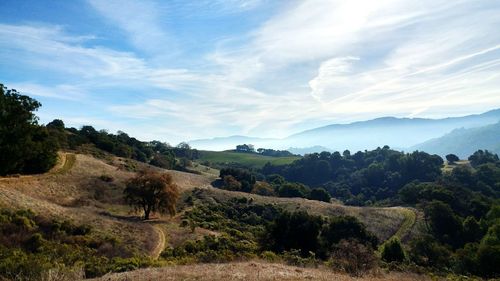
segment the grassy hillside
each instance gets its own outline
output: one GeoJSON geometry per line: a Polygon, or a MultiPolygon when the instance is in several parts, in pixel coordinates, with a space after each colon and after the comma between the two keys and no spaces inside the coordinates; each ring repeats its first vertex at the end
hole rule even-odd
{"type": "Polygon", "coordinates": [[[260,154],[243,153],[224,151],[219,152],[217,151],[200,151],[199,156],[198,162],[202,163],[208,161],[213,164],[218,164],[222,165],[227,164],[236,163],[253,168],[260,168],[268,162],[274,165],[281,165],[288,164],[300,158],[299,156],[283,157],[274,157],[259,155],[260,154]]]}
{"type": "MultiPolygon", "coordinates": [[[[186,203],[186,198],[193,197],[195,201],[203,204],[227,202],[245,197],[252,204],[263,206],[272,205],[291,211],[304,210],[310,213],[325,216],[352,215],[362,221],[382,242],[396,235],[404,239],[410,233],[419,233],[409,222],[407,218],[408,208],[367,208],[347,206],[297,198],[288,198],[266,197],[252,194],[215,189],[210,186],[213,176],[208,172],[205,176],[173,171],[162,170],[172,175],[184,194],[178,208],[178,213],[175,217],[157,216],[154,220],[143,222],[137,213],[123,203],[122,196],[126,181],[136,174],[134,170],[142,168],[146,164],[127,159],[110,156],[103,159],[97,159],[88,155],[69,153],[61,153],[59,162],[48,174],[0,178],[0,206],[11,210],[28,209],[47,218],[58,218],[72,221],[79,225],[91,225],[93,236],[111,238],[136,255],[151,258],[157,266],[167,265],[170,261],[162,259],[161,253],[166,249],[178,246],[190,241],[199,241],[209,234],[216,237],[225,234],[213,229],[198,226],[194,228],[184,224],[185,214],[195,207],[186,203]]],[[[230,263],[221,266],[235,269],[233,273],[251,280],[260,278],[247,271],[252,267],[259,267],[269,280],[300,280],[308,276],[313,279],[324,280],[335,277],[351,280],[349,276],[336,274],[326,269],[300,269],[289,266],[257,262],[254,266],[249,263],[235,264],[230,263]],[[279,276],[264,273],[273,268],[279,269],[288,275],[279,276]]],[[[192,265],[187,267],[178,266],[146,270],[152,279],[158,279],[156,275],[167,272],[178,279],[198,277],[188,274],[192,270],[208,270],[212,272],[215,267],[211,265],[192,265]]],[[[137,274],[143,276],[144,272],[139,271],[120,275],[112,275],[109,280],[136,279],[137,274]]],[[[219,273],[229,280],[235,277],[224,270],[219,273]]],[[[130,270],[141,266],[127,264],[126,270],[130,270]]],[[[222,280],[219,275],[209,273],[216,280],[222,280]]],[[[108,254],[113,257],[112,251],[108,254]]]]}

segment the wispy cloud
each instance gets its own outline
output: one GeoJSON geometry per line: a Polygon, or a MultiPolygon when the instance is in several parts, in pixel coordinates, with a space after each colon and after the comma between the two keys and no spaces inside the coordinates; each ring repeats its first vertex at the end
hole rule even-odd
{"type": "Polygon", "coordinates": [[[113,24],[120,28],[130,40],[134,47],[150,54],[158,54],[163,53],[167,50],[171,51],[177,47],[175,40],[171,35],[166,32],[166,28],[162,27],[162,17],[169,17],[169,12],[164,7],[153,1],[148,0],[144,1],[124,0],[88,0],[88,3],[94,8],[103,16],[113,24]]]}

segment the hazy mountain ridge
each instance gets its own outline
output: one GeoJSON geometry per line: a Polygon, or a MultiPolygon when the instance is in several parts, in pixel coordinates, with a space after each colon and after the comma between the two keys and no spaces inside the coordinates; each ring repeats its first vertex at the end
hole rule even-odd
{"type": "MultiPolygon", "coordinates": [[[[314,147],[323,147],[330,150],[342,151],[346,149],[353,151],[371,149],[381,146],[388,145],[394,148],[405,150],[432,139],[440,137],[458,128],[466,129],[494,124],[500,121],[500,108],[480,114],[476,114],[459,117],[451,117],[440,119],[383,117],[365,121],[360,121],[347,124],[333,124],[300,132],[282,139],[278,139],[238,136],[224,137],[190,141],[189,143],[196,148],[204,149],[221,150],[234,148],[235,145],[243,143],[251,143],[258,147],[262,147],[278,149],[286,149],[292,147],[298,149],[314,147]]],[[[313,149],[307,152],[317,152],[313,149]]]]}
{"type": "Polygon", "coordinates": [[[463,159],[479,149],[486,149],[495,153],[500,154],[500,122],[495,124],[482,127],[466,129],[462,128],[456,129],[449,133],[439,138],[432,139],[421,144],[412,147],[412,150],[421,150],[443,156],[452,153],[463,159]]]}

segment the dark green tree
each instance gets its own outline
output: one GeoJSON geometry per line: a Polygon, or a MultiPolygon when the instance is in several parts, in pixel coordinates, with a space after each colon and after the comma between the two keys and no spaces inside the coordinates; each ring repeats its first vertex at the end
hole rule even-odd
{"type": "Polygon", "coordinates": [[[446,158],[449,164],[453,164],[458,161],[460,160],[458,156],[454,154],[449,154],[445,156],[447,157],[446,158]]]}
{"type": "Polygon", "coordinates": [[[331,198],[330,194],[323,188],[315,188],[311,190],[308,198],[312,200],[314,200],[326,202],[330,202],[331,198]]]}
{"type": "Polygon", "coordinates": [[[7,89],[4,85],[0,84],[0,175],[4,175],[12,173],[40,173],[48,170],[57,162],[57,154],[58,144],[48,133],[46,128],[38,125],[38,120],[34,113],[41,105],[39,102],[25,95],[22,95],[13,89],[7,89]]]}
{"type": "Polygon", "coordinates": [[[426,221],[431,232],[439,241],[443,242],[455,247],[462,245],[462,237],[463,232],[462,223],[453,211],[449,205],[440,201],[433,201],[425,206],[424,210],[425,216],[426,221]]]}

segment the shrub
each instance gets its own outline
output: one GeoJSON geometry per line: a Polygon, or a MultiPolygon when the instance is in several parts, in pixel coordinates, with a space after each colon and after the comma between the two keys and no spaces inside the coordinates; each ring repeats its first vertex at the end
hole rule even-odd
{"type": "Polygon", "coordinates": [[[430,236],[424,236],[413,240],[410,243],[410,249],[409,254],[411,262],[412,261],[418,265],[436,268],[441,268],[448,267],[450,263],[450,259],[451,253],[447,248],[440,244],[436,241],[430,236]]]}
{"type": "Polygon", "coordinates": [[[292,249],[289,251],[285,251],[282,256],[283,256],[283,259],[288,265],[304,267],[312,266],[316,267],[319,263],[319,261],[317,260],[314,252],[310,252],[305,256],[302,255],[300,250],[296,249],[292,249]]]}
{"type": "Polygon", "coordinates": [[[405,259],[405,254],[400,242],[399,239],[395,238],[396,239],[391,239],[391,240],[384,244],[381,255],[383,260],[387,262],[403,262],[405,259]]]}
{"type": "Polygon", "coordinates": [[[331,256],[327,264],[333,269],[348,273],[353,276],[360,276],[373,269],[377,266],[377,259],[372,249],[362,244],[355,240],[342,240],[334,246],[331,256]]]}
{"type": "Polygon", "coordinates": [[[257,182],[254,186],[251,192],[252,193],[264,196],[275,196],[275,193],[273,187],[269,184],[265,182],[257,182]]]}
{"type": "Polygon", "coordinates": [[[308,198],[312,200],[314,200],[326,202],[330,202],[331,198],[330,194],[323,188],[314,188],[316,189],[312,189],[310,193],[308,198]]]}
{"type": "Polygon", "coordinates": [[[280,261],[281,258],[275,253],[271,251],[263,251],[260,255],[260,257],[264,260],[268,261],[269,262],[276,262],[280,261]]]}
{"type": "Polygon", "coordinates": [[[112,176],[105,174],[101,174],[103,175],[99,176],[99,179],[105,182],[113,182],[114,178],[112,176]]]}

